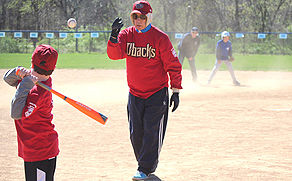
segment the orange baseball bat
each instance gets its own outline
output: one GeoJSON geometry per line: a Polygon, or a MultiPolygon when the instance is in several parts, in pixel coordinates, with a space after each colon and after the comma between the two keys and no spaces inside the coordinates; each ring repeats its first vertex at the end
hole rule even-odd
{"type": "Polygon", "coordinates": [[[56,91],[50,87],[40,82],[37,82],[36,84],[49,91],[55,95],[61,98],[80,111],[86,115],[99,122],[104,125],[106,122],[108,118],[102,114],[81,103],[70,98],[56,91]]]}
{"type": "MultiPolygon", "coordinates": [[[[40,82],[35,83],[40,86],[48,91],[49,91],[55,95],[61,98],[80,111],[86,115],[90,117],[95,120],[104,125],[106,122],[108,118],[104,115],[94,110],[87,106],[64,95],[56,91],[50,87],[40,82]]],[[[17,70],[16,75],[18,75],[19,70],[17,70]]]]}

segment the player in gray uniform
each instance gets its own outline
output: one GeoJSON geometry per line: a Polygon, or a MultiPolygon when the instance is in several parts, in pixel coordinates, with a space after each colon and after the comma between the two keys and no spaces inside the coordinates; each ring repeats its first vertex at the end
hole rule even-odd
{"type": "Polygon", "coordinates": [[[230,33],[226,31],[223,31],[221,34],[221,41],[220,39],[217,43],[216,50],[216,62],[214,67],[208,80],[208,84],[210,84],[217,71],[218,71],[223,61],[225,63],[229,71],[233,81],[233,84],[237,86],[240,86],[240,84],[237,80],[235,76],[233,68],[231,62],[235,60],[234,59],[232,55],[232,44],[230,40],[229,42],[230,37],[230,33]]]}
{"type": "Polygon", "coordinates": [[[193,27],[191,31],[191,32],[185,34],[183,38],[181,40],[178,45],[178,51],[179,49],[178,56],[179,60],[182,66],[185,57],[188,59],[190,67],[192,74],[193,81],[196,82],[197,80],[197,75],[195,63],[195,56],[197,53],[198,49],[200,45],[200,38],[198,34],[198,30],[199,31],[197,27],[193,27]]]}

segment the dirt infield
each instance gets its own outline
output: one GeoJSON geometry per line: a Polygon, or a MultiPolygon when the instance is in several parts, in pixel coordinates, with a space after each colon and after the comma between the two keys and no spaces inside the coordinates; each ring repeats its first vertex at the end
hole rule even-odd
{"type": "MultiPolygon", "coordinates": [[[[210,71],[198,71],[199,83],[195,84],[191,82],[191,73],[187,70],[183,70],[183,90],[180,95],[181,101],[177,111],[169,114],[169,120],[166,135],[161,153],[158,168],[155,174],[163,181],[204,180],[292,180],[292,72],[235,72],[242,86],[238,87],[233,86],[228,71],[219,71],[210,86],[206,86],[207,79],[210,71]]],[[[57,69],[53,76],[53,87],[58,91],[93,108],[109,117],[108,122],[104,126],[84,115],[54,95],[54,123],[59,134],[61,152],[58,157],[55,181],[129,181],[136,170],[137,165],[129,138],[126,109],[128,90],[125,70],[71,70],[57,69]]],[[[16,133],[13,120],[9,117],[11,100],[16,90],[0,80],[0,146],[0,181],[24,180],[23,161],[17,155],[16,133]]],[[[0,70],[2,76],[6,70],[0,70]]]]}

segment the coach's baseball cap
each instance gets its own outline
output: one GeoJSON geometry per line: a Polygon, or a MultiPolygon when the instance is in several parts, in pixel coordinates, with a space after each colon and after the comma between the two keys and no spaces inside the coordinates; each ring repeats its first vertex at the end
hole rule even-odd
{"type": "Polygon", "coordinates": [[[193,27],[191,30],[191,32],[198,32],[199,31],[197,27],[193,27]]]}
{"type": "Polygon", "coordinates": [[[149,3],[150,2],[144,1],[136,1],[133,5],[133,9],[131,13],[131,15],[134,13],[146,15],[149,13],[152,13],[152,9],[149,3]]]}
{"type": "Polygon", "coordinates": [[[58,56],[58,55],[57,51],[52,47],[49,45],[45,45],[44,44],[37,46],[32,55],[31,63],[32,61],[32,68],[34,68],[38,73],[46,75],[49,75],[54,71],[56,64],[58,56]],[[40,71],[37,71],[38,70],[40,71]]]}

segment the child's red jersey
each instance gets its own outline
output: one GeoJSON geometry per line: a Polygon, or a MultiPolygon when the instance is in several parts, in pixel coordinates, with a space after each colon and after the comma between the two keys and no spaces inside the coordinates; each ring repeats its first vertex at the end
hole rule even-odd
{"type": "MultiPolygon", "coordinates": [[[[30,91],[27,97],[26,104],[23,110],[22,118],[18,120],[15,120],[15,124],[17,132],[18,146],[18,155],[24,159],[24,161],[31,162],[45,160],[57,156],[59,152],[58,143],[58,135],[54,128],[55,127],[52,123],[53,116],[51,112],[53,107],[52,98],[52,93],[38,86],[36,84],[30,91]]],[[[51,78],[46,81],[42,82],[48,86],[52,87],[51,78]]]]}
{"type": "Polygon", "coordinates": [[[172,88],[182,89],[181,84],[182,77],[181,76],[181,70],[182,68],[175,51],[167,35],[156,27],[152,26],[150,30],[144,33],[138,33],[133,25],[121,31],[118,37],[120,43],[113,43],[108,41],[107,51],[109,58],[116,60],[126,58],[127,72],[127,79],[131,94],[141,98],[147,98],[164,87],[168,87],[168,75],[169,73],[171,89],[172,88]]]}

